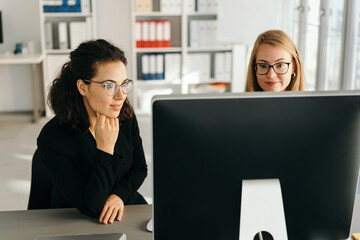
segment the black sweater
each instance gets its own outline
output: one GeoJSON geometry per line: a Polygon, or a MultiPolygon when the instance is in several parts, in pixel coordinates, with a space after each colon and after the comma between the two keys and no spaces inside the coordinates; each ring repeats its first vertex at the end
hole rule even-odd
{"type": "Polygon", "coordinates": [[[66,128],[59,124],[58,119],[55,117],[44,126],[37,140],[38,150],[42,160],[48,168],[50,173],[53,186],[51,204],[52,208],[74,207],[80,210],[84,214],[95,217],[99,216],[109,195],[113,193],[120,197],[125,204],[131,204],[134,195],[141,185],[147,175],[147,167],[137,121],[135,116],[130,120],[124,122],[120,127],[118,138],[114,150],[114,155],[109,154],[97,149],[96,142],[94,138],[89,130],[84,133],[78,133],[66,128]]]}

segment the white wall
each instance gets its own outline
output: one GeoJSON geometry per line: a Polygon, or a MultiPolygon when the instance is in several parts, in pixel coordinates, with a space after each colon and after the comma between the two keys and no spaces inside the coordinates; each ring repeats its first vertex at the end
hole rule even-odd
{"type": "Polygon", "coordinates": [[[115,45],[119,47],[124,51],[128,61],[128,77],[131,78],[132,74],[131,68],[132,70],[131,62],[132,64],[131,45],[131,13],[130,0],[98,0],[96,8],[97,14],[97,29],[98,37],[101,38],[112,41],[115,45]]]}
{"type": "Polygon", "coordinates": [[[247,44],[251,49],[258,35],[266,30],[275,29],[280,29],[286,31],[291,37],[292,33],[291,24],[295,12],[292,8],[295,1],[293,0],[274,0],[270,1],[264,0],[219,0],[218,21],[218,39],[220,42],[231,43],[242,43],[247,44]]]}
{"type": "MultiPolygon", "coordinates": [[[[14,49],[15,43],[22,42],[25,44],[29,41],[34,41],[35,45],[35,50],[40,51],[40,28],[39,5],[39,0],[0,0],[0,9],[2,12],[4,43],[0,44],[0,53],[12,52],[14,49]]],[[[32,87],[31,70],[30,66],[22,65],[17,65],[13,66],[7,65],[0,65],[0,111],[13,111],[32,110],[32,87]]]]}

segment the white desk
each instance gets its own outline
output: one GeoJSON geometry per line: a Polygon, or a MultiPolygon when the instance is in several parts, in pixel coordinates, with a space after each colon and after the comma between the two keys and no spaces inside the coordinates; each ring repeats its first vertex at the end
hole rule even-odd
{"type": "Polygon", "coordinates": [[[14,54],[7,55],[3,55],[5,54],[0,55],[0,64],[41,64],[45,56],[45,54],[38,53],[40,54],[27,54],[21,55],[23,54],[17,55],[12,55],[14,54]]]}
{"type": "Polygon", "coordinates": [[[38,54],[34,54],[6,55],[0,55],[0,64],[5,65],[19,65],[30,64],[32,67],[32,75],[33,97],[33,121],[36,122],[39,120],[39,111],[40,111],[38,102],[37,97],[39,93],[37,85],[38,80],[36,76],[37,68],[36,70],[37,65],[39,65],[43,62],[45,55],[45,54],[40,53],[38,54]]]}

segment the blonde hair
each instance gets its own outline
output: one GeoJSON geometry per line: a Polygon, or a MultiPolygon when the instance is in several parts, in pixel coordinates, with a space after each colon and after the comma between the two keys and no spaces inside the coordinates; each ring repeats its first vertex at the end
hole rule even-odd
{"type": "Polygon", "coordinates": [[[289,85],[286,89],[286,91],[302,91],[306,89],[306,84],[303,66],[300,56],[299,52],[295,45],[289,36],[284,32],[280,30],[268,30],[258,36],[254,44],[251,54],[248,69],[246,85],[245,90],[247,92],[259,91],[263,91],[259,85],[257,81],[256,73],[254,68],[254,64],[256,61],[256,56],[258,52],[260,45],[265,44],[269,44],[275,47],[279,47],[285,50],[290,54],[295,65],[294,73],[292,77],[291,81],[289,85]]]}

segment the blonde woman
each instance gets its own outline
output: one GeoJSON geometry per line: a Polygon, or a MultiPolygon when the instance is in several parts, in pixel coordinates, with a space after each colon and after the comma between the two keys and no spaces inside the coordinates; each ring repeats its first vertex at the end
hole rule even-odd
{"type": "Polygon", "coordinates": [[[258,91],[272,91],[276,92],[283,91],[301,91],[306,90],[306,85],[303,66],[298,50],[289,36],[284,32],[280,30],[269,30],[259,35],[254,44],[249,63],[245,91],[249,92],[258,91]]]}

